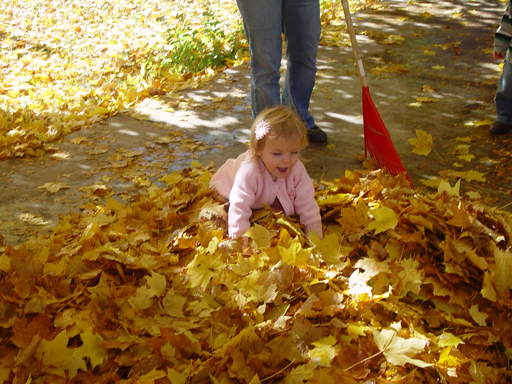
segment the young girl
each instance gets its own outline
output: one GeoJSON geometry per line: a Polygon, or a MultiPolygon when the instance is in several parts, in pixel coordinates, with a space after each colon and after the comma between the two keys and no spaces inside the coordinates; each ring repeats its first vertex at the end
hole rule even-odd
{"type": "Polygon", "coordinates": [[[244,235],[250,226],[250,219],[253,209],[261,209],[265,203],[289,216],[297,213],[307,235],[314,230],[322,238],[322,227],[319,207],[314,198],[314,188],[305,168],[299,158],[299,151],[308,144],[306,125],[291,108],[283,106],[264,109],[253,122],[248,150],[235,159],[229,159],[219,169],[210,181],[210,187],[229,201],[228,226],[229,238],[236,238],[244,235]]]}

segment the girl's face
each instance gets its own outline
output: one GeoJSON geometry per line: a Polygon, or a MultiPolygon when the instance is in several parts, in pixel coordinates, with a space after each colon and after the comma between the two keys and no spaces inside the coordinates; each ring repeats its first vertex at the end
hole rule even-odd
{"type": "Polygon", "coordinates": [[[300,138],[294,139],[272,138],[266,138],[265,144],[262,150],[258,151],[257,155],[261,158],[267,169],[275,182],[277,178],[283,178],[287,176],[299,159],[300,142],[300,138]]]}

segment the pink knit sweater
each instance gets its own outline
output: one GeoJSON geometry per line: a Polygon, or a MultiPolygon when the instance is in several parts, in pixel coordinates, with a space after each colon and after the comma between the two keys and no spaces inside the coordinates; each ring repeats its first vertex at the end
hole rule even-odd
{"type": "Polygon", "coordinates": [[[228,229],[230,238],[235,238],[244,235],[250,226],[250,218],[253,209],[260,209],[264,203],[271,206],[277,197],[282,205],[287,216],[296,214],[300,217],[300,221],[305,227],[306,235],[314,230],[322,238],[322,227],[319,207],[314,198],[314,188],[311,180],[300,159],[285,178],[279,178],[274,182],[271,175],[259,157],[253,156],[247,151],[242,154],[236,159],[229,159],[219,169],[212,178],[210,182],[210,188],[215,190],[230,202],[228,216],[228,229]]]}

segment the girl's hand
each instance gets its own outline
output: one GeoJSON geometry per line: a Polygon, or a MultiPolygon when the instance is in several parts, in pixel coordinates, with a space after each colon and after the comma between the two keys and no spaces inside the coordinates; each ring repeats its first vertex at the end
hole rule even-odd
{"type": "Polygon", "coordinates": [[[493,57],[495,60],[500,59],[504,59],[504,55],[500,52],[493,52],[493,57]]]}
{"type": "Polygon", "coordinates": [[[249,247],[249,237],[245,236],[243,236],[243,248],[245,249],[249,247]]]}

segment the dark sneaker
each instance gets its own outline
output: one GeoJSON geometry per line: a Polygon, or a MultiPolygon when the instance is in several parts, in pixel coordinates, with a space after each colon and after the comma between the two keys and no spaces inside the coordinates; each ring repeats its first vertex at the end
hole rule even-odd
{"type": "Polygon", "coordinates": [[[311,143],[322,143],[326,141],[327,141],[327,134],[318,127],[315,124],[315,126],[307,130],[307,136],[310,144],[311,143]]]}
{"type": "Polygon", "coordinates": [[[502,122],[496,121],[490,126],[489,131],[494,134],[503,134],[508,133],[511,129],[512,131],[512,125],[507,124],[502,122]]]}

